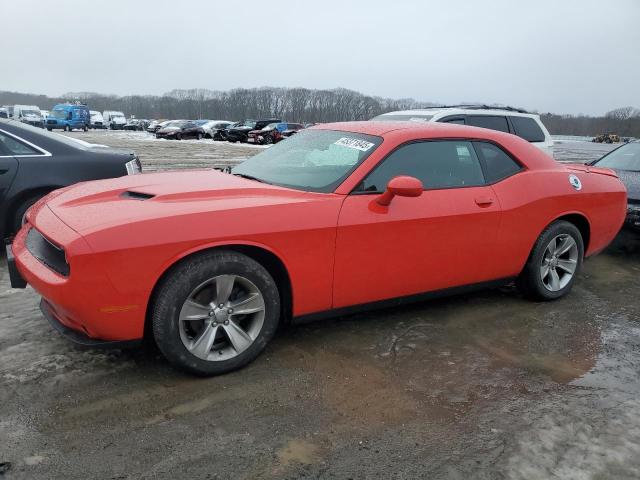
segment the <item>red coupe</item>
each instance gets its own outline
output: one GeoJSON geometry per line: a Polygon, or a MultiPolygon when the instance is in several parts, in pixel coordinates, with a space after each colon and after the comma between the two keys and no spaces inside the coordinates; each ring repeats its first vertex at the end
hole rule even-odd
{"type": "Polygon", "coordinates": [[[14,286],[27,282],[42,295],[42,312],[56,329],[78,342],[90,345],[131,343],[149,335],[173,364],[199,374],[217,374],[243,366],[258,356],[281,323],[294,319],[340,314],[365,307],[393,304],[437,294],[460,292],[471,286],[502,284],[514,280],[526,296],[539,300],[559,299],[571,289],[584,258],[603,250],[621,228],[626,214],[626,189],[611,169],[560,164],[518,136],[485,129],[446,124],[358,122],[321,125],[304,131],[240,164],[229,174],[211,170],[146,174],[80,184],[53,192],[31,208],[7,256],[14,286]]]}

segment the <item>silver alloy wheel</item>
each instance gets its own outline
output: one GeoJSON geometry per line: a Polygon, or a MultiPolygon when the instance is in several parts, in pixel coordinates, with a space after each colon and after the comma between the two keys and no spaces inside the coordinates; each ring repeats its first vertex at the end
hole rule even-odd
{"type": "Polygon", "coordinates": [[[577,243],[571,235],[565,234],[560,234],[552,239],[545,250],[540,267],[540,276],[543,284],[548,291],[556,292],[561,290],[566,287],[573,277],[578,265],[578,259],[579,253],[577,243]]]}
{"type": "Polygon", "coordinates": [[[217,361],[228,360],[247,350],[253,343],[262,330],[265,316],[265,304],[263,296],[258,287],[249,280],[239,275],[221,275],[212,278],[201,284],[192,291],[182,306],[179,316],[179,334],[184,345],[194,356],[207,361],[217,361]]]}

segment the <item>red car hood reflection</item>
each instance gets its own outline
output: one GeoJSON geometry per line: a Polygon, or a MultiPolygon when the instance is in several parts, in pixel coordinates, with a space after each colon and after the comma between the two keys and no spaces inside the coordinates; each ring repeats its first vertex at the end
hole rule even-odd
{"type": "Polygon", "coordinates": [[[107,180],[96,181],[83,183],[54,192],[47,197],[46,204],[66,224],[77,232],[83,234],[105,227],[156,218],[215,211],[240,209],[252,207],[309,201],[319,195],[271,185],[212,170],[192,170],[188,171],[136,175],[107,180]]]}

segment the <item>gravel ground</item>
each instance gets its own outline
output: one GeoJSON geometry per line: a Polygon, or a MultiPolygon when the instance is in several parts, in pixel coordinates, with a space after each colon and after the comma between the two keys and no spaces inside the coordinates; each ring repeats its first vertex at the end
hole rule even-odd
{"type": "MultiPolygon", "coordinates": [[[[607,251],[587,262],[571,295],[554,303],[527,302],[511,287],[309,324],[283,330],[260,358],[243,370],[217,378],[199,379],[177,373],[154,350],[114,351],[78,350],[54,332],[38,312],[38,296],[31,290],[10,290],[5,266],[0,269],[0,477],[21,479],[268,478],[361,479],[365,478],[494,479],[640,479],[640,345],[640,236],[624,231],[607,251]]],[[[209,143],[157,141],[141,134],[95,132],[76,136],[98,143],[131,147],[139,153],[147,169],[209,164],[247,157],[260,149],[209,143]]],[[[602,146],[572,142],[559,145],[562,159],[584,160],[600,154],[602,146]]]]}

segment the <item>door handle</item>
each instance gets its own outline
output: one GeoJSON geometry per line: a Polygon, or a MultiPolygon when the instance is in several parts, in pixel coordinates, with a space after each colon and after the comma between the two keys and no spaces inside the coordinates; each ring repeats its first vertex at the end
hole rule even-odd
{"type": "Polygon", "coordinates": [[[475,202],[476,204],[481,207],[488,207],[494,203],[494,199],[492,197],[488,196],[487,196],[476,197],[475,202]]]}

